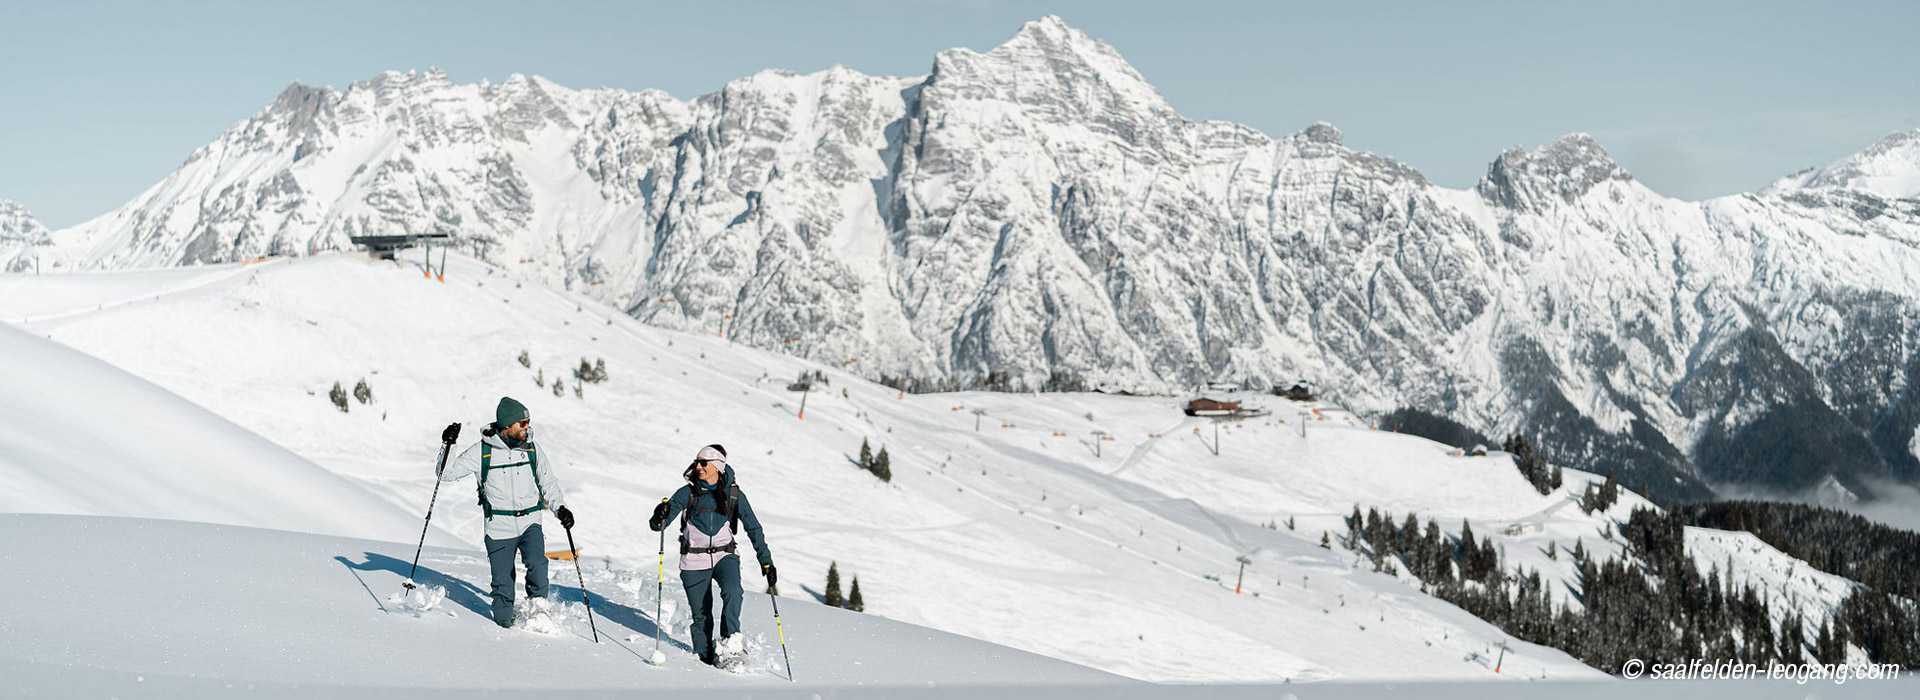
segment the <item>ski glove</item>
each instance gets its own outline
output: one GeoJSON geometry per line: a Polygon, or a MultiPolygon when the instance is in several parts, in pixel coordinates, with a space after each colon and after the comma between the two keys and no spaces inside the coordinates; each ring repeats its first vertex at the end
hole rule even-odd
{"type": "Polygon", "coordinates": [[[563,528],[570,530],[575,521],[574,515],[566,506],[562,505],[556,511],[556,515],[563,528]]]}
{"type": "Polygon", "coordinates": [[[456,422],[448,425],[443,431],[441,437],[444,444],[450,445],[457,441],[461,428],[461,424],[456,422]]]}
{"type": "Polygon", "coordinates": [[[761,566],[762,572],[769,586],[777,585],[777,571],[774,565],[768,563],[761,566]]]}
{"type": "Polygon", "coordinates": [[[650,530],[659,531],[664,528],[669,510],[669,504],[664,501],[656,506],[649,521],[650,530]]]}

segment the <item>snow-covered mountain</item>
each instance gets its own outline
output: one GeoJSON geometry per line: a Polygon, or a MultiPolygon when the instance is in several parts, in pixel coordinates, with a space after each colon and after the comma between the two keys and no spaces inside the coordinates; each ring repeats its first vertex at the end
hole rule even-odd
{"type": "Polygon", "coordinates": [[[1909,199],[1920,197],[1920,128],[1891,134],[1867,149],[1823,167],[1809,169],[1778,180],[1767,189],[1772,192],[1786,192],[1802,189],[1847,189],[1869,192],[1885,199],[1909,199]]]}
{"type": "Polygon", "coordinates": [[[52,244],[49,230],[23,206],[10,200],[0,199],[0,272],[20,272],[33,270],[35,262],[34,254],[36,249],[52,244]]]}
{"type": "MultiPolygon", "coordinates": [[[[408,555],[435,485],[432,469],[438,431],[449,421],[465,419],[471,436],[503,393],[519,397],[532,409],[543,449],[578,518],[573,534],[592,570],[645,571],[644,595],[652,596],[657,537],[645,524],[648,508],[683,482],[679,473],[700,444],[723,443],[766,531],[785,597],[816,600],[830,564],[862,588],[867,613],[987,641],[1138,679],[1191,682],[1406,678],[1497,679],[1598,677],[1600,673],[1555,649],[1516,644],[1501,675],[1491,672],[1501,630],[1418,590],[1417,583],[1355,568],[1353,553],[1316,544],[1354,502],[1378,502],[1450,519],[1470,516],[1481,531],[1552,508],[1562,530],[1592,534],[1600,522],[1532,490],[1505,459],[1449,457],[1442,445],[1372,429],[1344,414],[1303,428],[1293,413],[1226,427],[1218,458],[1191,431],[1200,424],[1167,399],[1089,394],[902,394],[846,372],[717,338],[649,327],[576,293],[558,292],[455,253],[443,286],[411,268],[348,254],[158,271],[15,276],[0,295],[0,315],[56,348],[149,380],[416,514],[411,523],[378,522],[355,534],[401,543],[372,551],[394,560],[408,555]],[[1197,465],[1302,486],[1254,509],[1185,496],[1197,465]],[[850,463],[863,441],[890,454],[892,479],[885,483],[850,463]],[[829,382],[809,394],[803,421],[787,385],[802,372],[822,372],[829,382]],[[363,377],[371,387],[368,403],[347,397],[344,413],[327,398],[334,381],[350,387],[363,377]],[[606,360],[607,381],[582,385],[568,372],[584,358],[606,360]],[[1235,556],[1249,556],[1244,595],[1234,595],[1235,556]],[[1254,523],[1297,514],[1300,530],[1271,530],[1254,523]],[[1096,454],[1089,432],[1097,428],[1115,438],[1096,454]]],[[[471,480],[440,485],[433,523],[459,542],[449,558],[479,566],[480,524],[471,480]]],[[[321,506],[302,488],[245,489],[198,479],[195,488],[270,508],[285,501],[321,506]]],[[[139,492],[141,470],[121,459],[97,459],[88,479],[139,492]]],[[[85,456],[99,454],[72,429],[21,442],[85,456]]],[[[106,497],[65,514],[148,515],[135,500],[106,497]]],[[[65,483],[63,464],[21,460],[19,478],[65,483]]],[[[851,650],[812,636],[794,663],[829,654],[849,665],[851,650]]],[[[0,511],[38,510],[30,494],[0,495],[0,511]]],[[[618,587],[600,593],[652,614],[618,587]]],[[[365,595],[343,571],[334,589],[365,595]]],[[[290,508],[286,529],[308,530],[290,508]]]]}
{"type": "Polygon", "coordinates": [[[686,102],[657,91],[577,90],[519,75],[501,84],[455,84],[441,71],[389,73],[337,90],[295,84],[124,207],[54,236],[69,261],[84,268],[177,265],[343,249],[357,233],[445,232],[482,259],[528,268],[547,284],[584,291],[654,325],[716,335],[923,387],[1174,389],[1218,378],[1262,386],[1304,379],[1363,414],[1416,406],[1493,434],[1531,432],[1553,458],[1620,477],[1660,498],[1704,497],[1714,481],[1797,490],[1829,477],[1868,495],[1867,476],[1920,477],[1912,434],[1920,421],[1920,285],[1920,202],[1888,187],[1920,169],[1910,146],[1881,144],[1830,175],[1698,203],[1663,196],[1640,184],[1586,134],[1502,153],[1472,190],[1439,188],[1405,163],[1348,148],[1331,124],[1275,137],[1235,123],[1186,120],[1111,47],[1049,16],[990,51],[943,50],[925,77],[872,77],[839,67],[807,75],[767,70],[686,102]],[[1786,436],[1790,449],[1757,449],[1765,436],[1786,436]]]}
{"type": "MultiPolygon", "coordinates": [[[[185,541],[234,540],[215,579],[290,576],[298,605],[251,601],[238,611],[253,634],[300,634],[302,648],[346,637],[428,635],[371,610],[390,592],[421,524],[392,513],[421,510],[437,494],[434,527],[455,537],[423,560],[447,588],[456,647],[488,625],[478,610],[480,524],[469,481],[437,486],[431,471],[435,436],[446,420],[486,418],[499,394],[517,395],[534,410],[543,451],[565,485],[590,583],[617,635],[648,634],[656,536],[643,525],[648,506],[677,486],[690,451],[715,440],[724,443],[766,529],[787,598],[815,599],[830,563],[861,584],[868,612],[1145,680],[1200,682],[1338,679],[1579,679],[1600,673],[1556,649],[1516,642],[1501,656],[1505,632],[1436,597],[1399,562],[1375,572],[1363,550],[1341,541],[1350,509],[1376,507],[1482,533],[1512,573],[1539,572],[1555,605],[1583,607],[1573,551],[1632,559],[1619,525],[1647,501],[1628,490],[1608,509],[1587,513],[1576,502],[1598,476],[1568,469],[1566,485],[1541,495],[1502,452],[1473,456],[1418,437],[1373,429],[1362,418],[1323,403],[1240,396],[1272,413],[1219,424],[1181,414],[1176,400],[1076,392],[905,394],[827,366],[703,335],[647,327],[580,293],[554,290],[455,252],[442,283],[409,266],[344,254],[166,270],[0,277],[1,340],[39,374],[7,378],[7,390],[43,412],[12,423],[25,450],[0,466],[19,487],[0,494],[0,510],[213,520],[327,532],[311,509],[342,519],[379,509],[353,531],[378,543],[203,529],[185,541]],[[231,421],[312,462],[236,450],[231,421]],[[886,483],[850,463],[864,442],[892,455],[886,483]],[[213,449],[196,463],[170,470],[152,464],[183,452],[179,439],[213,449]],[[586,358],[605,359],[606,380],[586,383],[568,373],[586,358]],[[368,382],[367,396],[329,401],[329,385],[368,382]],[[820,377],[804,399],[786,387],[801,372],[820,377]],[[286,476],[320,471],[332,472],[319,489],[286,476]],[[126,415],[119,423],[84,415],[105,406],[126,415]],[[133,384],[168,401],[128,398],[133,384]],[[127,457],[122,445],[150,444],[157,450],[127,457]],[[48,493],[73,502],[47,509],[48,493]],[[245,475],[219,471],[259,463],[245,475]]],[[[1852,586],[1741,533],[1689,528],[1695,564],[1754,584],[1779,619],[1825,620],[1852,586]]],[[[846,682],[889,681],[900,668],[861,670],[892,637],[897,625],[863,632],[840,619],[816,616],[796,642],[796,662],[846,682]]],[[[149,657],[108,640],[83,640],[124,671],[140,672],[149,657]]],[[[610,649],[576,658],[591,681],[635,662],[610,649]]],[[[329,648],[299,679],[355,670],[362,658],[329,648]]],[[[48,614],[19,615],[29,639],[60,639],[48,614]]],[[[39,547],[14,554],[43,567],[71,562],[39,547]]],[[[441,684],[382,671],[369,684],[441,684]]],[[[0,595],[0,613],[43,598],[0,595]]],[[[748,632],[764,635],[767,616],[755,605],[748,632]]],[[[173,612],[129,629],[169,629],[173,612]]],[[[0,530],[48,528],[0,516],[0,530]]],[[[115,526],[85,526],[99,537],[119,539],[115,526]]],[[[572,610],[565,629],[580,634],[582,611],[572,610]]],[[[133,528],[164,539],[179,529],[133,528]]]]}

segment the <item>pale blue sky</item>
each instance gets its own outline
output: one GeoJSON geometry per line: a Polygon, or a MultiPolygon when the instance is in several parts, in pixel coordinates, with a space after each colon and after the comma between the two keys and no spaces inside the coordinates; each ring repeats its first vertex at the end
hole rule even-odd
{"type": "Polygon", "coordinates": [[[1115,47],[1187,117],[1234,120],[1273,134],[1291,133],[1318,119],[1339,125],[1349,145],[1406,161],[1443,185],[1470,186],[1504,147],[1537,144],[1573,130],[1591,132],[1634,174],[1656,190],[1690,199],[1755,189],[1783,174],[1844,156],[1897,129],[1920,127],[1920,2],[1407,3],[894,1],[673,3],[108,3],[0,3],[0,197],[20,201],[56,229],[115,208],[174,169],[190,152],[262,107],[290,81],[342,86],[384,70],[440,66],[460,83],[534,73],[574,87],[659,88],[686,99],[766,67],[808,72],[837,64],[874,74],[923,75],[943,47],[992,48],[1030,19],[1051,13],[1115,47]]]}

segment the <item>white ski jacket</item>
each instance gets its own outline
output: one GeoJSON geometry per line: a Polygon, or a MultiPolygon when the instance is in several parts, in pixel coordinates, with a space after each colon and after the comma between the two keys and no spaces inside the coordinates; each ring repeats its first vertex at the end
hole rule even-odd
{"type": "Polygon", "coordinates": [[[481,476],[479,492],[485,524],[484,531],[487,538],[502,539],[517,537],[533,525],[543,522],[542,510],[557,511],[564,503],[564,493],[555,473],[556,463],[546,449],[533,441],[524,442],[519,449],[509,447],[499,435],[485,435],[482,439],[462,451],[448,463],[439,478],[443,483],[477,475],[481,476]]]}

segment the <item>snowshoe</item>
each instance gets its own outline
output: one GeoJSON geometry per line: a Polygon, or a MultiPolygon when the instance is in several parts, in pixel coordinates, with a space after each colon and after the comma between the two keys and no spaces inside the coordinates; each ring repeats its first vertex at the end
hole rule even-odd
{"type": "Polygon", "coordinates": [[[565,622],[562,616],[556,612],[554,604],[545,598],[532,598],[516,601],[513,627],[537,634],[548,636],[559,636],[565,632],[565,622]]]}
{"type": "Polygon", "coordinates": [[[717,658],[713,666],[729,673],[742,674],[748,672],[748,658],[744,634],[737,633],[722,639],[713,653],[717,658]]]}

